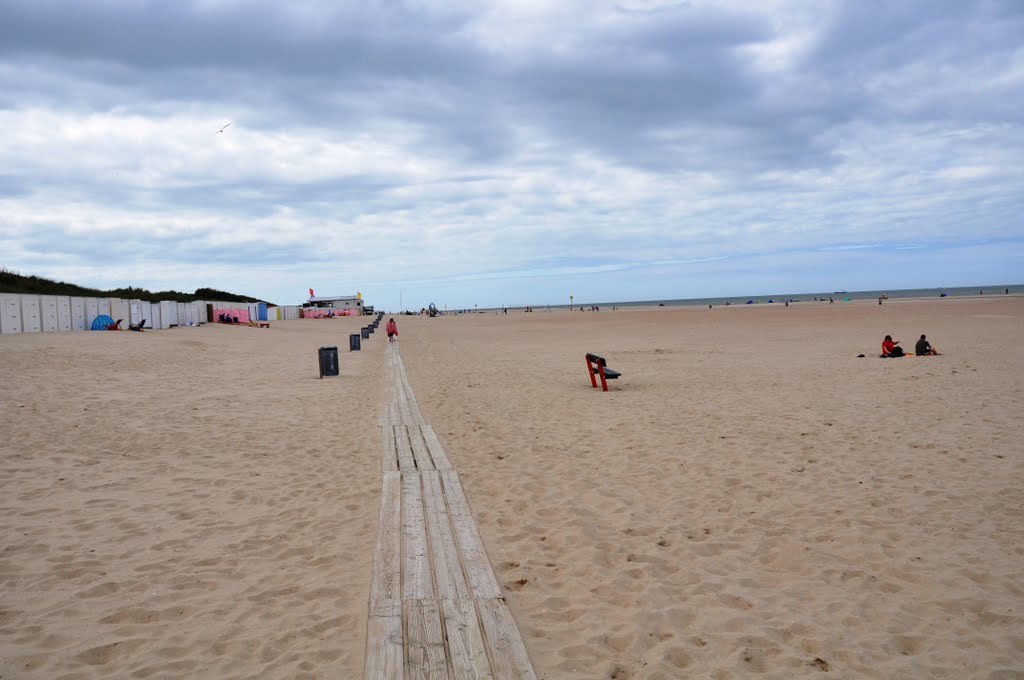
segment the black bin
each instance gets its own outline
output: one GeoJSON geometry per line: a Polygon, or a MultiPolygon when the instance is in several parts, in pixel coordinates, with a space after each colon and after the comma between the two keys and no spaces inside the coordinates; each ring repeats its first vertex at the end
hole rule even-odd
{"type": "Polygon", "coordinates": [[[375,331],[375,326],[371,325],[367,327],[368,332],[372,335],[375,331]]]}
{"type": "Polygon", "coordinates": [[[325,376],[335,376],[339,375],[339,365],[338,350],[336,346],[321,346],[318,350],[320,375],[321,379],[325,376]]]}
{"type": "Polygon", "coordinates": [[[361,329],[361,338],[364,339],[369,339],[370,332],[368,327],[364,327],[362,328],[361,329]]]}
{"type": "Polygon", "coordinates": [[[349,339],[350,351],[357,351],[361,350],[361,336],[359,333],[349,334],[349,339]]]}

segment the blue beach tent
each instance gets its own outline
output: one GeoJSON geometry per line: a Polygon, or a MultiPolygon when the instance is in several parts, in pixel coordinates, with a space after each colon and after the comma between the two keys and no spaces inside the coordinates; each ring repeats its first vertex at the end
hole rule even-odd
{"type": "Polygon", "coordinates": [[[98,315],[91,324],[91,330],[95,331],[98,330],[107,330],[108,326],[114,323],[114,320],[109,315],[98,315]]]}

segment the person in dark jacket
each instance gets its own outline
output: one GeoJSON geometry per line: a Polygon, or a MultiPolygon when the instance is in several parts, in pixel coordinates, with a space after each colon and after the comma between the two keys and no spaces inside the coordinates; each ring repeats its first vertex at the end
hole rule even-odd
{"type": "Polygon", "coordinates": [[[932,346],[923,333],[915,346],[915,354],[918,356],[939,355],[937,349],[932,346]]]}

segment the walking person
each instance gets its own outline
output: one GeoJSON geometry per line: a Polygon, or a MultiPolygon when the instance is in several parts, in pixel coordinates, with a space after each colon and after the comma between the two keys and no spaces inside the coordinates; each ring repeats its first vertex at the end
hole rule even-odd
{"type": "Polygon", "coordinates": [[[388,338],[389,342],[393,342],[397,341],[398,334],[397,325],[393,317],[391,317],[387,323],[385,328],[388,338]]]}

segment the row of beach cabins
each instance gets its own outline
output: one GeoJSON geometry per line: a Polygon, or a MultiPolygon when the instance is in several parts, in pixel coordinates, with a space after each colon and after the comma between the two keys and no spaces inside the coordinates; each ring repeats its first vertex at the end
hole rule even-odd
{"type": "Polygon", "coordinates": [[[214,321],[224,315],[243,323],[254,321],[288,320],[301,318],[302,308],[298,306],[270,306],[265,303],[248,304],[219,301],[196,301],[187,303],[171,301],[152,302],[134,299],[105,298],[3,293],[0,297],[0,329],[1,333],[69,332],[90,330],[97,317],[108,316],[115,322],[121,320],[121,328],[126,329],[145,321],[144,329],[166,329],[182,326],[194,326],[214,321]]]}

